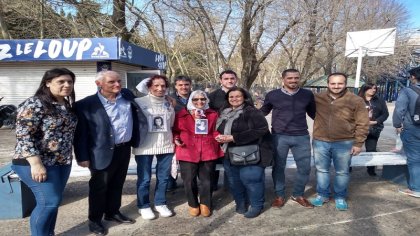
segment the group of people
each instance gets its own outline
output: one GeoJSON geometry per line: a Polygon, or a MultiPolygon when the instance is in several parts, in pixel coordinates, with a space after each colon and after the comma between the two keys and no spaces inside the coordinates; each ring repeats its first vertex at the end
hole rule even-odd
{"type": "MultiPolygon", "coordinates": [[[[227,182],[236,205],[236,212],[248,218],[255,218],[262,212],[265,200],[265,168],[273,165],[272,175],[276,197],[272,203],[273,207],[281,208],[287,201],[285,190],[285,168],[289,150],[293,155],[297,167],[293,190],[290,200],[306,208],[324,205],[333,197],[338,210],[348,210],[347,198],[351,157],[360,153],[364,143],[367,151],[375,151],[379,135],[388,114],[385,102],[375,95],[376,86],[372,84],[365,85],[358,96],[347,90],[347,76],[341,72],[328,75],[328,90],[314,95],[311,91],[300,88],[300,72],[295,69],[287,69],[282,74],[282,87],[268,93],[261,108],[255,108],[249,93],[236,85],[238,78],[233,70],[223,71],[219,76],[221,88],[209,94],[201,90],[191,91],[192,82],[190,78],[181,76],[175,78],[176,93],[167,96],[169,81],[165,75],[153,75],[146,83],[148,95],[138,98],[121,86],[121,76],[115,71],[103,71],[98,73],[95,81],[99,92],[75,102],[74,90],[75,74],[66,68],[56,68],[46,72],[36,93],[18,107],[16,132],[17,142],[12,168],[34,193],[37,204],[31,215],[30,226],[32,235],[53,235],[59,205],[70,173],[73,147],[78,165],[89,168],[91,175],[89,182],[89,230],[99,236],[108,233],[101,220],[132,224],[136,221],[120,213],[122,193],[131,154],[135,155],[137,166],[137,207],[142,219],[153,220],[157,213],[162,217],[171,217],[174,213],[167,205],[166,192],[170,183],[176,180],[170,176],[174,155],[179,165],[190,216],[209,217],[212,213],[212,193],[216,190],[218,180],[217,163],[223,163],[227,182]],[[317,184],[315,197],[308,200],[304,195],[311,169],[311,146],[306,116],[314,119],[312,147],[315,161],[317,184]],[[254,162],[237,164],[233,150],[242,147],[243,158],[255,157],[254,162]],[[156,183],[153,201],[151,195],[152,162],[156,156],[156,183]],[[332,161],[335,169],[334,184],[331,192],[330,183],[330,170],[332,161]],[[271,133],[265,117],[272,112],[271,133]]],[[[418,145],[420,141],[419,127],[412,124],[410,114],[414,107],[417,94],[404,87],[397,101],[393,119],[394,125],[401,134],[408,159],[407,163],[410,175],[408,189],[400,190],[404,194],[420,197],[418,145]]],[[[420,87],[420,67],[410,73],[420,87]]],[[[375,175],[374,167],[368,167],[368,174],[375,175]]]]}

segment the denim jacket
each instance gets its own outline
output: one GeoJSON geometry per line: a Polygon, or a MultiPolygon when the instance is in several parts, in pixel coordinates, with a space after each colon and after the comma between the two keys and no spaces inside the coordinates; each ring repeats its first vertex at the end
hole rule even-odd
{"type": "MultiPolygon", "coordinates": [[[[395,108],[393,114],[393,125],[395,128],[399,128],[404,127],[405,129],[410,128],[420,128],[412,123],[411,114],[413,114],[415,109],[416,100],[419,95],[414,91],[410,88],[402,88],[395,104],[395,108]]],[[[420,87],[420,83],[418,83],[414,86],[416,86],[420,87]]]]}

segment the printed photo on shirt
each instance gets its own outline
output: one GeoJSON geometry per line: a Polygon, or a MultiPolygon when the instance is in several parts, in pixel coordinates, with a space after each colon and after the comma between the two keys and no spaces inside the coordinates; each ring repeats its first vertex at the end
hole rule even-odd
{"type": "Polygon", "coordinates": [[[167,130],[166,115],[164,114],[160,114],[156,115],[150,115],[148,119],[149,127],[149,132],[167,132],[168,128],[167,130]]]}
{"type": "Polygon", "coordinates": [[[195,134],[208,134],[208,120],[206,119],[196,119],[195,122],[195,134]]]}

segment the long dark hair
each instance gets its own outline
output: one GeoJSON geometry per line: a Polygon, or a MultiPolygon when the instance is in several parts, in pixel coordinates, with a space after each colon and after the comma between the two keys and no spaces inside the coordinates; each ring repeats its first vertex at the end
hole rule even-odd
{"type": "Polygon", "coordinates": [[[225,96],[225,103],[221,110],[222,112],[222,110],[231,106],[229,103],[229,96],[231,92],[238,91],[242,94],[244,98],[244,102],[245,106],[243,107],[250,106],[254,107],[254,104],[253,104],[250,96],[248,92],[244,89],[240,87],[234,87],[230,89],[229,89],[225,96]]]}
{"type": "MultiPolygon", "coordinates": [[[[365,84],[361,87],[359,93],[358,91],[358,95],[364,99],[365,101],[366,99],[366,91],[373,88],[374,87],[378,88],[376,87],[378,86],[372,83],[367,83],[365,84]]],[[[374,95],[375,97],[376,93],[376,91],[374,95]]]]}
{"type": "MultiPolygon", "coordinates": [[[[66,68],[53,68],[53,69],[46,71],[36,92],[35,91],[35,96],[39,98],[41,101],[44,107],[46,108],[47,112],[51,112],[55,110],[55,109],[52,103],[54,102],[58,102],[56,98],[55,98],[46,84],[52,81],[53,79],[63,75],[69,75],[72,79],[74,85],[75,81],[75,75],[73,72],[66,68]]],[[[74,86],[73,89],[70,95],[70,96],[65,97],[66,105],[70,107],[71,109],[75,99],[75,95],[74,86]]]]}

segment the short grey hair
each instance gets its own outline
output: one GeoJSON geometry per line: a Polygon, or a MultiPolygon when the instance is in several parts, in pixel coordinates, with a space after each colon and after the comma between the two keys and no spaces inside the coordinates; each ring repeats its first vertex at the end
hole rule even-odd
{"type": "Polygon", "coordinates": [[[121,78],[120,74],[114,71],[108,70],[105,70],[98,72],[96,76],[95,81],[102,81],[104,78],[109,77],[116,77],[121,78]]]}

